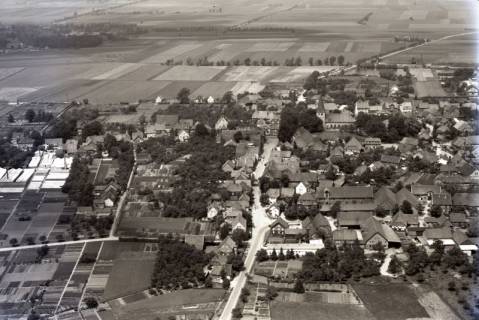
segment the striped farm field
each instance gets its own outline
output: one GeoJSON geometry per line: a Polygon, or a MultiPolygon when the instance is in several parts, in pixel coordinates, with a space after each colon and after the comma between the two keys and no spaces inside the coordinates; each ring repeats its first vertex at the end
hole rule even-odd
{"type": "Polygon", "coordinates": [[[180,66],[175,66],[163,73],[157,76],[154,80],[167,81],[207,81],[213,78],[221,72],[226,69],[226,67],[216,66],[190,66],[178,65],[180,66]]]}
{"type": "Polygon", "coordinates": [[[299,52],[325,52],[328,48],[330,46],[330,42],[321,42],[317,43],[305,43],[299,50],[299,52]]]}

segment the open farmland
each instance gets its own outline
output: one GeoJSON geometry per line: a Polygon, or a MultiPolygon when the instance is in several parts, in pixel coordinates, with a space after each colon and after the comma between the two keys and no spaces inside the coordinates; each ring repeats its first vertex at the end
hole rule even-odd
{"type": "Polygon", "coordinates": [[[422,306],[418,302],[418,298],[412,288],[406,284],[389,284],[385,285],[353,285],[354,289],[369,311],[378,319],[401,320],[406,320],[412,318],[423,318],[428,317],[428,314],[422,306]]]}
{"type": "Polygon", "coordinates": [[[386,318],[375,318],[364,306],[344,304],[335,304],[323,303],[314,299],[308,299],[308,302],[300,301],[283,302],[278,297],[271,305],[271,317],[275,320],[288,320],[292,319],[303,320],[313,320],[318,319],[318,315],[321,315],[321,320],[348,320],[352,319],[359,320],[371,320],[388,319],[386,318]]]}
{"type": "Polygon", "coordinates": [[[204,314],[213,314],[217,308],[218,304],[224,297],[225,291],[221,289],[188,289],[177,291],[156,296],[148,296],[142,293],[111,301],[110,304],[116,319],[125,320],[129,320],[133,318],[149,320],[157,319],[158,315],[167,315],[204,314]]]}
{"type": "Polygon", "coordinates": [[[180,81],[206,81],[210,80],[217,75],[223,71],[227,67],[213,66],[201,66],[197,67],[191,66],[176,66],[172,68],[161,74],[154,79],[155,80],[180,81]]]}
{"type": "MultiPolygon", "coordinates": [[[[231,1],[219,0],[215,4],[222,12],[211,10],[211,1],[201,0],[192,4],[189,0],[167,1],[146,0],[142,1],[114,0],[100,1],[94,5],[102,12],[93,13],[84,10],[90,1],[74,0],[62,7],[57,1],[42,0],[35,4],[39,9],[39,19],[44,21],[60,16],[71,17],[63,21],[68,23],[109,22],[113,23],[128,21],[151,29],[135,38],[107,43],[101,47],[72,50],[53,50],[21,53],[13,55],[0,55],[0,99],[11,101],[51,101],[62,102],[86,98],[99,103],[116,103],[150,98],[159,94],[166,97],[175,97],[181,87],[188,87],[193,94],[221,97],[227,88],[237,94],[245,91],[256,92],[269,82],[282,83],[301,83],[312,70],[326,71],[336,66],[324,66],[325,59],[342,55],[345,63],[354,63],[359,59],[386,53],[405,47],[410,43],[394,41],[394,37],[413,35],[433,39],[448,35],[465,33],[475,29],[473,13],[477,2],[465,0],[422,1],[406,0],[398,2],[393,0],[321,1],[306,0],[300,3],[287,4],[277,0],[269,0],[256,3],[248,0],[231,1]],[[284,67],[285,60],[301,59],[302,67],[284,67]],[[195,66],[202,61],[217,62],[225,66],[195,66]],[[316,65],[320,60],[323,66],[309,68],[310,58],[316,65]],[[247,58],[250,62],[249,66],[242,65],[247,58]],[[172,61],[183,65],[171,66],[172,61]],[[77,10],[78,17],[71,16],[77,10]]],[[[476,34],[429,44],[391,57],[385,61],[410,63],[413,57],[419,62],[443,63],[447,62],[466,63],[475,60],[476,34]]],[[[5,11],[21,20],[31,18],[31,8],[12,0],[6,0],[5,11]]],[[[428,84],[420,84],[417,91],[439,93],[438,88],[428,84]]]]}

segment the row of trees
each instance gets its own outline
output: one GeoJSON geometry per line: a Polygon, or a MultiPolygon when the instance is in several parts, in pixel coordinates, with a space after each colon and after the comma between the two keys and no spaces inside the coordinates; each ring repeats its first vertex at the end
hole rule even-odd
{"type": "MultiPolygon", "coordinates": [[[[33,109],[27,109],[25,113],[25,120],[26,120],[31,123],[32,122],[47,122],[51,121],[54,117],[53,116],[50,112],[46,112],[42,110],[37,111],[36,113],[33,109]]],[[[10,122],[14,122],[13,114],[12,116],[10,113],[8,120],[10,122]]]]}
{"type": "MultiPolygon", "coordinates": [[[[282,64],[276,60],[269,60],[264,57],[259,60],[253,60],[249,57],[242,60],[238,59],[230,61],[221,60],[213,61],[208,60],[208,57],[201,57],[195,60],[189,57],[185,61],[181,60],[176,61],[173,59],[169,59],[164,63],[167,65],[176,65],[201,66],[238,66],[242,65],[247,66],[278,66],[282,64]]],[[[338,56],[330,56],[323,59],[310,57],[308,58],[307,63],[310,66],[334,65],[343,66],[345,63],[345,58],[342,54],[338,56]]],[[[302,66],[304,62],[301,57],[293,57],[285,59],[283,63],[284,66],[302,66]]]]}
{"type": "Polygon", "coordinates": [[[70,173],[62,188],[62,192],[67,193],[70,199],[77,202],[81,206],[91,206],[93,203],[93,185],[90,180],[90,172],[88,166],[88,160],[84,158],[75,157],[72,163],[70,173]]]}

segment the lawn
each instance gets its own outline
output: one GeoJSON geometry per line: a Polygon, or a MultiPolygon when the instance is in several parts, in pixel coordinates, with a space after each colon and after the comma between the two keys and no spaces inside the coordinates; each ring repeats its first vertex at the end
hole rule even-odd
{"type": "MultiPolygon", "coordinates": [[[[271,315],[273,320],[289,320],[293,319],[298,320],[315,320],[319,319],[324,320],[376,320],[376,319],[365,307],[353,305],[335,304],[331,304],[300,302],[288,302],[274,301],[271,306],[271,315]]],[[[378,318],[377,320],[390,320],[387,318],[378,318]]]]}
{"type": "Polygon", "coordinates": [[[405,320],[411,318],[429,317],[424,308],[418,303],[418,298],[410,285],[404,284],[394,284],[374,285],[358,284],[352,286],[364,304],[377,319],[400,320],[405,320]]]}
{"type": "Polygon", "coordinates": [[[133,260],[116,260],[110,273],[103,297],[106,301],[114,298],[121,297],[148,289],[151,284],[151,276],[154,269],[155,261],[154,259],[137,259],[133,260]]]}

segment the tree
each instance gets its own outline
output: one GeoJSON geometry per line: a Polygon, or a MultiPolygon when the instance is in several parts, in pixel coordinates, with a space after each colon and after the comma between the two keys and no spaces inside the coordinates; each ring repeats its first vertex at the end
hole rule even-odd
{"type": "Polygon", "coordinates": [[[229,235],[231,228],[230,224],[226,223],[224,223],[221,227],[219,233],[220,239],[223,240],[229,235]]]}
{"type": "Polygon", "coordinates": [[[430,208],[430,213],[432,217],[439,218],[442,214],[442,208],[440,206],[436,205],[432,205],[431,210],[430,208]]]}
{"type": "Polygon", "coordinates": [[[286,257],[282,248],[281,247],[279,253],[278,258],[280,261],[284,261],[286,258],[286,257]]]}
{"type": "Polygon", "coordinates": [[[395,275],[401,272],[401,264],[399,260],[396,256],[397,255],[393,255],[391,258],[388,268],[388,272],[395,275]]]}
{"type": "Polygon", "coordinates": [[[178,91],[177,98],[181,104],[188,104],[190,101],[189,97],[190,95],[190,89],[186,88],[182,88],[179,92],[178,91]]]}
{"type": "Polygon", "coordinates": [[[278,258],[277,253],[275,249],[274,248],[270,256],[270,259],[274,261],[278,260],[278,258]]]}
{"type": "Polygon", "coordinates": [[[15,118],[14,118],[13,114],[10,113],[8,116],[8,122],[11,123],[15,122],[15,118]]]}
{"type": "Polygon", "coordinates": [[[260,204],[264,207],[268,206],[270,202],[269,197],[266,193],[262,193],[260,197],[260,204]]]}
{"type": "Polygon", "coordinates": [[[88,297],[84,299],[84,302],[89,310],[90,309],[96,308],[98,307],[98,303],[96,299],[92,297],[88,297]]]}
{"type": "Polygon", "coordinates": [[[334,218],[336,218],[341,208],[340,206],[340,202],[338,201],[336,201],[331,207],[329,213],[330,216],[334,218]]]}
{"type": "Polygon", "coordinates": [[[294,286],[293,291],[296,293],[302,294],[305,293],[305,289],[301,280],[299,279],[297,279],[294,286]]]}
{"type": "Polygon", "coordinates": [[[233,102],[234,102],[234,96],[232,91],[227,91],[223,96],[221,100],[222,103],[229,104],[233,102]]]}
{"type": "Polygon", "coordinates": [[[338,58],[338,65],[343,66],[341,65],[345,65],[344,64],[345,59],[343,55],[339,55],[338,58]]]}
{"type": "Polygon", "coordinates": [[[209,136],[209,132],[205,125],[202,123],[198,123],[196,126],[195,131],[195,135],[199,137],[209,136]]]}
{"type": "Polygon", "coordinates": [[[28,122],[32,123],[36,116],[36,115],[35,111],[32,109],[28,109],[25,113],[25,118],[28,122]]]}
{"type": "Polygon", "coordinates": [[[403,212],[403,213],[407,214],[411,214],[413,213],[413,209],[411,203],[409,201],[405,200],[404,200],[400,208],[403,212]]]}
{"type": "Polygon", "coordinates": [[[241,131],[236,131],[233,136],[234,141],[237,143],[238,143],[243,139],[243,135],[241,131]]]}
{"type": "Polygon", "coordinates": [[[222,279],[223,283],[222,281],[222,286],[224,290],[228,290],[230,287],[230,280],[227,278],[225,277],[222,279]]]}
{"type": "Polygon", "coordinates": [[[325,174],[325,178],[329,180],[335,180],[337,178],[335,170],[333,166],[332,167],[331,165],[325,174]]]}
{"type": "Polygon", "coordinates": [[[448,282],[448,290],[451,291],[455,291],[456,289],[456,282],[453,280],[452,280],[448,282]]]}
{"type": "Polygon", "coordinates": [[[263,262],[268,260],[269,258],[267,251],[264,249],[259,249],[256,254],[256,258],[258,262],[263,262]]]}
{"type": "Polygon", "coordinates": [[[331,66],[335,64],[336,60],[336,57],[335,56],[331,56],[330,58],[329,56],[329,63],[331,66]]]}
{"type": "Polygon", "coordinates": [[[232,311],[232,317],[236,319],[241,319],[242,317],[242,312],[241,308],[234,308],[232,311]]]}
{"type": "Polygon", "coordinates": [[[243,241],[244,241],[248,240],[248,236],[247,232],[241,229],[238,228],[234,230],[231,237],[234,242],[235,240],[236,245],[240,248],[243,247],[243,241]]]}
{"type": "Polygon", "coordinates": [[[13,247],[17,246],[18,244],[18,240],[15,238],[11,238],[9,241],[10,245],[13,247]]]}
{"type": "Polygon", "coordinates": [[[266,290],[265,297],[265,298],[267,301],[271,301],[275,299],[278,295],[276,288],[269,286],[268,286],[266,290]]]}

